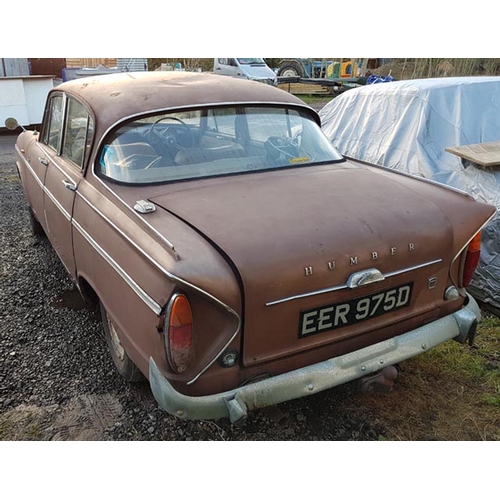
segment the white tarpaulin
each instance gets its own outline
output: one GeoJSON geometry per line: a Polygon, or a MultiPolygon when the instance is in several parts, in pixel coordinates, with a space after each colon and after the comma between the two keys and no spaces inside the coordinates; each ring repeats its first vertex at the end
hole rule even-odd
{"type": "Polygon", "coordinates": [[[320,112],[323,131],[343,155],[420,176],[463,190],[478,200],[490,203],[497,207],[497,217],[483,230],[481,260],[469,290],[478,298],[500,309],[500,167],[486,168],[464,167],[461,158],[444,150],[450,147],[500,141],[500,77],[459,77],[449,78],[410,80],[369,85],[345,92],[326,105],[320,112]]]}

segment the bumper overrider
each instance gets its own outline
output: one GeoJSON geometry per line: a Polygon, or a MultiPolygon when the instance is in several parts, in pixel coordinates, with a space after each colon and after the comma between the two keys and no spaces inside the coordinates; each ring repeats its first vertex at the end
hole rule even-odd
{"type": "Polygon", "coordinates": [[[378,371],[386,366],[400,362],[415,356],[451,339],[461,342],[473,340],[477,324],[481,317],[480,310],[475,300],[468,295],[468,303],[461,310],[428,324],[398,336],[347,354],[218,394],[194,397],[184,395],[175,390],[161,373],[152,357],[149,362],[149,378],[152,392],[160,407],[171,414],[184,419],[215,419],[226,417],[235,422],[245,418],[248,411],[273,405],[320,392],[378,371]]]}

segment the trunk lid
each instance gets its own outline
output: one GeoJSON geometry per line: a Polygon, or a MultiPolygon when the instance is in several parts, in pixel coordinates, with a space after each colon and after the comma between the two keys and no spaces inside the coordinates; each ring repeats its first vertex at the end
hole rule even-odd
{"type": "Polygon", "coordinates": [[[234,264],[241,281],[244,305],[243,362],[248,365],[292,354],[343,339],[360,336],[366,332],[436,308],[442,301],[444,287],[448,282],[448,272],[458,242],[450,219],[442,205],[446,197],[469,199],[462,195],[401,176],[387,176],[383,170],[347,162],[340,165],[304,168],[182,183],[167,188],[170,192],[151,197],[150,201],[178,216],[206,237],[234,264]]]}

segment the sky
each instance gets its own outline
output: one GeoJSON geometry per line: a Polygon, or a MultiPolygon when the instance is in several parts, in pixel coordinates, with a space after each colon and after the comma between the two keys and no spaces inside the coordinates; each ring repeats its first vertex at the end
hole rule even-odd
{"type": "Polygon", "coordinates": [[[339,2],[317,0],[313,3],[254,0],[248,3],[219,0],[208,2],[161,2],[148,0],[132,3],[89,0],[73,11],[64,4],[26,0],[23,4],[23,16],[16,16],[12,10],[16,4],[7,3],[0,9],[0,16],[3,20],[0,38],[0,57],[214,57],[216,53],[229,52],[270,58],[278,57],[498,57],[496,16],[487,16],[492,7],[483,0],[478,0],[464,9],[447,7],[447,3],[428,0],[405,2],[394,0],[339,2]]]}

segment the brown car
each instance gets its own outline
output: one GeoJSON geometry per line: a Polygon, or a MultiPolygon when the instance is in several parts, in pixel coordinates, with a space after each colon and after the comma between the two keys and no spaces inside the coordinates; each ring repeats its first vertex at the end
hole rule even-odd
{"type": "Polygon", "coordinates": [[[16,141],[17,162],[35,233],[45,233],[84,297],[100,305],[105,335],[119,373],[131,382],[146,377],[160,406],[175,416],[194,419],[230,418],[235,423],[250,410],[309,395],[378,371],[452,339],[472,342],[480,313],[476,303],[465,291],[479,257],[480,230],[495,213],[494,207],[475,201],[465,193],[387,169],[344,159],[321,133],[319,116],[301,100],[272,86],[227,77],[183,72],[141,72],[72,80],[50,90],[40,133],[25,130],[16,141]]]}

